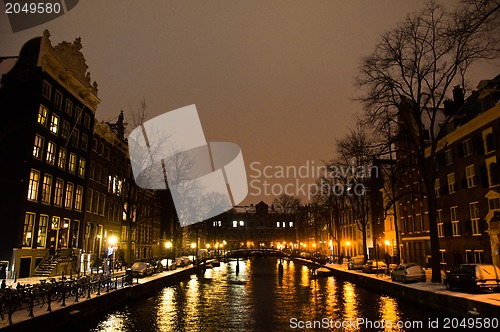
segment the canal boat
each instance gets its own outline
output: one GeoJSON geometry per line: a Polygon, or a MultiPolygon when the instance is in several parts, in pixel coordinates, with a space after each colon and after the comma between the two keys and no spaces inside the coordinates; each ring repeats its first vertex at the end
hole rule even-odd
{"type": "Polygon", "coordinates": [[[325,267],[320,267],[314,271],[314,273],[316,276],[320,276],[323,277],[323,276],[327,277],[331,275],[331,270],[325,267]]]}

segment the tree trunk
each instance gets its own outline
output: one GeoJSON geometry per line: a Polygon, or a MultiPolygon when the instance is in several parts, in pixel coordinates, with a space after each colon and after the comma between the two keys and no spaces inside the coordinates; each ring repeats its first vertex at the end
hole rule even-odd
{"type": "Polygon", "coordinates": [[[441,270],[439,245],[438,228],[436,218],[436,212],[437,204],[433,190],[428,190],[427,201],[428,209],[429,225],[430,235],[431,257],[431,261],[432,275],[431,282],[438,283],[442,282],[441,274],[441,270]]]}
{"type": "Polygon", "coordinates": [[[366,228],[366,223],[364,223],[362,229],[363,245],[363,249],[364,261],[366,262],[368,259],[368,249],[367,245],[366,228]]]}

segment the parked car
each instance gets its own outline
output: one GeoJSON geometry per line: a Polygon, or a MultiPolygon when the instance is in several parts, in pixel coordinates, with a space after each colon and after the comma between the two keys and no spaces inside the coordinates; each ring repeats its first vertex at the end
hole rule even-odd
{"type": "Polygon", "coordinates": [[[348,269],[351,270],[358,270],[363,269],[364,261],[364,256],[353,256],[355,257],[351,257],[348,262],[348,269]]]}
{"type": "Polygon", "coordinates": [[[315,253],[312,258],[312,260],[317,262],[322,265],[326,264],[328,257],[326,255],[318,253],[315,253]]]}
{"type": "Polygon", "coordinates": [[[411,281],[415,281],[426,282],[426,274],[422,267],[414,263],[404,263],[397,266],[393,269],[391,273],[391,277],[392,281],[400,280],[404,283],[411,281]]]}
{"type": "Polygon", "coordinates": [[[154,267],[150,264],[146,262],[135,262],[132,266],[131,268],[133,277],[143,277],[147,276],[152,275],[154,271],[154,267]]]}
{"type": "Polygon", "coordinates": [[[451,290],[454,288],[464,289],[472,292],[480,290],[500,290],[500,269],[494,265],[488,264],[460,264],[460,265],[453,267],[450,271],[446,272],[444,282],[447,289],[451,290]]]}
{"type": "Polygon", "coordinates": [[[183,256],[181,257],[177,257],[176,260],[176,265],[179,267],[183,267],[187,266],[192,263],[191,259],[187,256],[183,256]]]}
{"type": "Polygon", "coordinates": [[[159,273],[163,271],[164,269],[164,265],[163,267],[162,261],[158,260],[156,261],[155,262],[155,263],[153,267],[154,267],[154,273],[159,273]]]}
{"type": "Polygon", "coordinates": [[[385,273],[387,269],[387,265],[382,261],[372,260],[368,260],[366,264],[363,265],[363,272],[366,273],[377,273],[377,274],[381,273],[385,273]]]}

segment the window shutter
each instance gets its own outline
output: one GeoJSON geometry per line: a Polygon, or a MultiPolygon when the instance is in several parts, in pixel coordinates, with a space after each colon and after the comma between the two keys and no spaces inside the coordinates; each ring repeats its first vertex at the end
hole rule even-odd
{"type": "Polygon", "coordinates": [[[452,224],[450,223],[445,223],[443,224],[444,228],[444,234],[447,236],[451,236],[453,235],[452,224]]]}
{"type": "Polygon", "coordinates": [[[464,221],[464,227],[465,235],[471,235],[472,233],[472,222],[471,220],[468,220],[464,221]]]}
{"type": "Polygon", "coordinates": [[[476,145],[476,150],[479,156],[480,155],[484,155],[484,147],[482,137],[476,137],[475,141],[476,145]]]}
{"type": "Polygon", "coordinates": [[[489,188],[488,174],[487,169],[485,165],[480,165],[479,174],[480,172],[481,184],[482,186],[487,188],[488,186],[489,188]]]}
{"type": "Polygon", "coordinates": [[[465,157],[464,156],[464,144],[462,143],[460,144],[458,144],[457,147],[458,156],[461,158],[465,157]]]}

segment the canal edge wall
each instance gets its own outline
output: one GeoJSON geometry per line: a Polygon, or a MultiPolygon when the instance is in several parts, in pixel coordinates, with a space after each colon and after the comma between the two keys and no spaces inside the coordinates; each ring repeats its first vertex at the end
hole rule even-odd
{"type": "Polygon", "coordinates": [[[174,273],[150,280],[146,282],[129,286],[111,291],[109,293],[103,292],[98,296],[91,299],[81,299],[81,302],[73,303],[65,307],[30,318],[28,317],[23,320],[4,327],[0,329],[1,332],[14,332],[27,331],[50,332],[62,330],[69,324],[74,325],[85,319],[102,313],[123,304],[130,300],[146,296],[165,287],[171,286],[189,278],[189,276],[196,273],[204,267],[200,265],[180,270],[174,273]]]}
{"type": "Polygon", "coordinates": [[[467,317],[471,317],[471,312],[476,311],[480,315],[477,317],[500,317],[500,307],[492,304],[471,299],[454,296],[450,294],[437,293],[425,290],[408,287],[404,284],[375,278],[355,272],[354,273],[322,265],[298,258],[293,258],[294,261],[303,264],[329,268],[334,276],[346,281],[351,282],[367,289],[405,300],[408,302],[413,303],[433,309],[443,313],[463,318],[467,317]]]}

